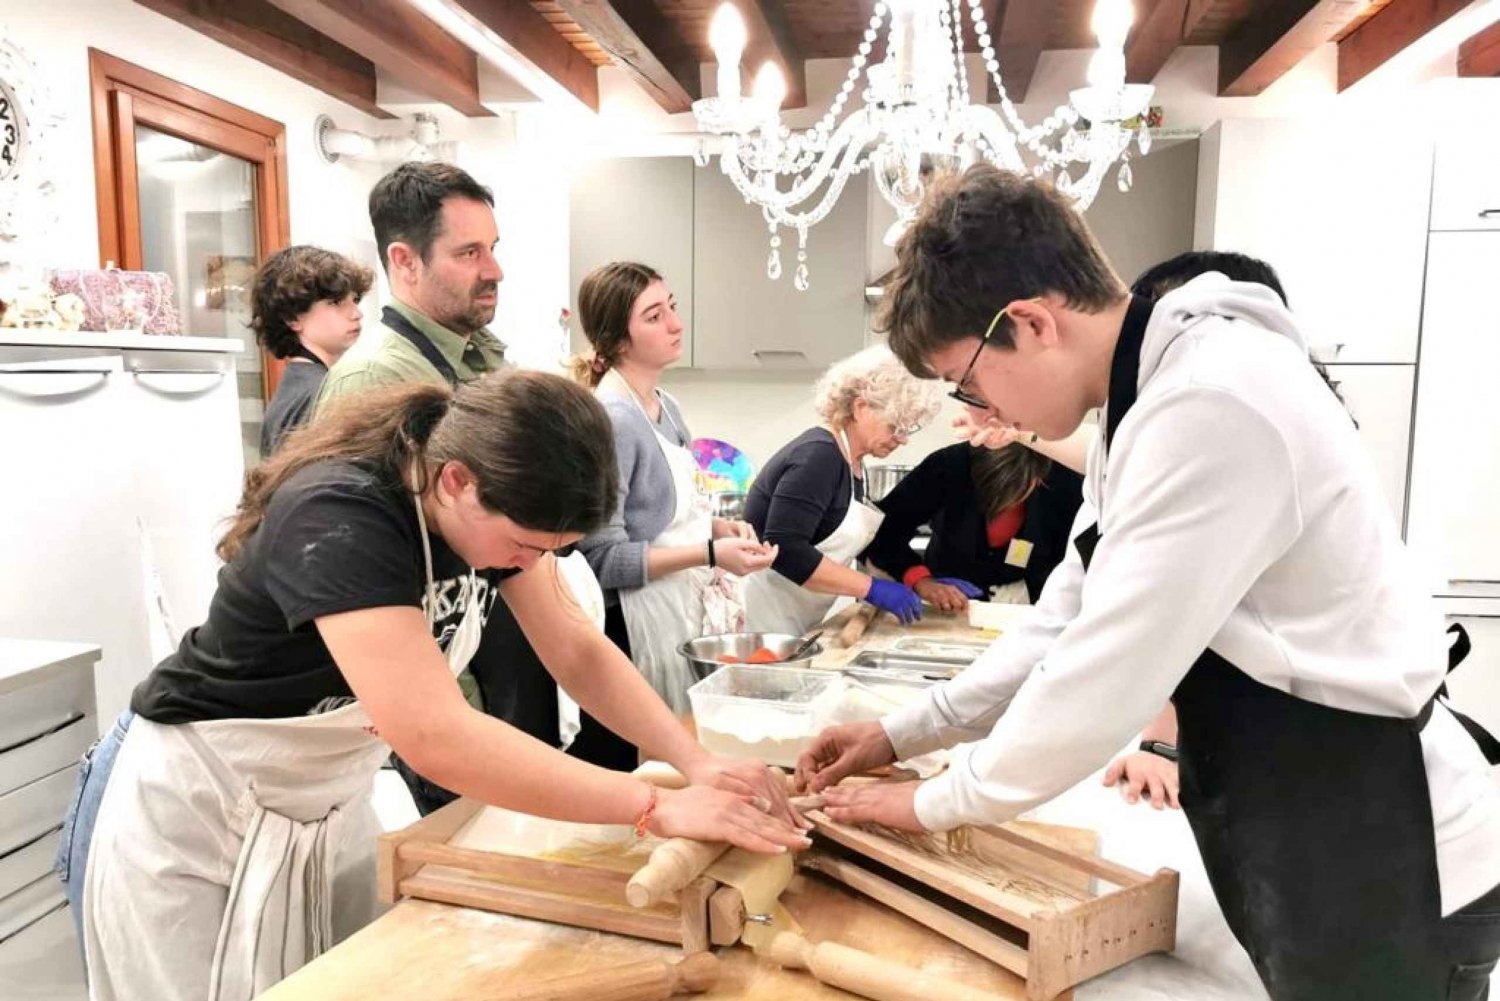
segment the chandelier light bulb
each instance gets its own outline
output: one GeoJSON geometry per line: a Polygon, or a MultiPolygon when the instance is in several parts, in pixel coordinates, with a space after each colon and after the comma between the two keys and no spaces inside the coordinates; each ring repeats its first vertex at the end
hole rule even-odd
{"type": "Polygon", "coordinates": [[[1097,0],[1091,20],[1091,27],[1095,34],[1101,49],[1122,49],[1134,19],[1133,9],[1130,0],[1097,0]]]}
{"type": "Polygon", "coordinates": [[[754,79],[752,90],[754,103],[772,115],[781,108],[786,96],[787,89],[785,81],[779,69],[773,62],[767,61],[761,66],[754,79]]]}
{"type": "Polygon", "coordinates": [[[747,42],[747,30],[742,16],[735,5],[729,1],[720,5],[710,23],[709,41],[717,62],[721,64],[730,63],[737,67],[747,42]]]}

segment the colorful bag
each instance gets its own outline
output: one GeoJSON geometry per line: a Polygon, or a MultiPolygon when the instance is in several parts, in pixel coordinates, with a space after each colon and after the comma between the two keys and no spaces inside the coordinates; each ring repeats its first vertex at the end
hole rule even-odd
{"type": "Polygon", "coordinates": [[[127,271],[113,269],[57,270],[50,273],[51,287],[56,295],[68,293],[76,294],[86,306],[82,330],[115,331],[137,330],[154,335],[177,335],[182,333],[170,275],[162,272],[127,271]]]}

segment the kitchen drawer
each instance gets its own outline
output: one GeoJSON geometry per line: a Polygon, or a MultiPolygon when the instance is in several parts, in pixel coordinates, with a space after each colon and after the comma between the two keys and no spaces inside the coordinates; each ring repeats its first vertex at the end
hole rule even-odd
{"type": "Polygon", "coordinates": [[[57,826],[36,839],[0,856],[0,899],[4,898],[45,875],[51,873],[61,832],[61,819],[59,816],[57,826]]]}
{"type": "Polygon", "coordinates": [[[0,944],[53,912],[66,906],[66,897],[63,884],[56,877],[49,873],[27,885],[10,895],[0,899],[0,944]]]}
{"type": "Polygon", "coordinates": [[[77,936],[68,909],[59,907],[0,943],[0,985],[4,985],[5,1001],[82,1001],[88,994],[77,936]]]}
{"type": "MultiPolygon", "coordinates": [[[[82,659],[62,672],[36,673],[39,678],[35,683],[26,684],[32,675],[21,674],[21,684],[0,695],[0,753],[51,731],[81,715],[93,717],[95,709],[92,659],[82,659]]],[[[0,793],[8,790],[0,785],[0,793]]]]}
{"type": "Polygon", "coordinates": [[[13,791],[0,797],[0,854],[5,854],[26,844],[62,823],[73,789],[77,771],[76,767],[69,767],[13,791]]]}
{"type": "MultiPolygon", "coordinates": [[[[0,745],[0,796],[77,763],[97,736],[92,714],[75,713],[72,717],[10,746],[0,745]]],[[[46,721],[38,720],[38,729],[46,721]]]]}

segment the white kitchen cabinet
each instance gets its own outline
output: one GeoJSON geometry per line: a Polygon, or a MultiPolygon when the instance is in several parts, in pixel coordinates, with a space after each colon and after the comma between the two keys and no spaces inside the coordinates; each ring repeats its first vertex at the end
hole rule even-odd
{"type": "Polygon", "coordinates": [[[604,159],[585,164],[574,179],[570,194],[569,255],[569,292],[574,313],[571,336],[575,352],[587,346],[578,317],[578,289],[581,279],[594,268],[615,261],[635,261],[649,265],[659,272],[678,299],[679,315],[687,326],[681,366],[693,364],[694,253],[693,204],[694,162],[689,156],[604,159]]]}
{"type": "Polygon", "coordinates": [[[1493,382],[1500,369],[1500,306],[1496,305],[1495,284],[1500,273],[1500,232],[1438,232],[1431,235],[1415,407],[1412,482],[1407,539],[1438,575],[1437,594],[1500,595],[1500,529],[1495,501],[1500,497],[1500,425],[1493,382]]]}
{"type": "Polygon", "coordinates": [[[701,369],[763,371],[820,369],[864,347],[866,314],[864,297],[868,184],[863,176],[850,180],[828,216],[810,229],[807,248],[810,285],[806,291],[796,291],[797,237],[794,231],[781,230],[782,276],[775,281],[766,276],[770,232],[758,209],[748,204],[714,164],[702,169],[694,188],[695,335],[694,366],[701,369]]]}
{"type": "Polygon", "coordinates": [[[0,500],[0,548],[10,569],[0,577],[0,636],[97,643],[104,651],[96,672],[96,727],[107,726],[127,704],[133,688],[172,646],[160,609],[170,607],[178,633],[201,622],[217,581],[213,544],[240,491],[243,471],[233,360],[238,340],[156,337],[121,338],[98,335],[0,331],[0,461],[10,473],[0,500]]]}
{"type": "MultiPolygon", "coordinates": [[[[153,662],[171,650],[161,646],[206,618],[219,564],[214,551],[227,519],[234,513],[243,485],[243,452],[226,446],[225,430],[240,421],[234,365],[229,355],[167,352],[125,352],[125,424],[134,443],[131,466],[136,512],[153,579],[161,584],[159,611],[170,616],[170,629],[154,632],[153,662]]],[[[147,601],[155,601],[159,595],[148,592],[147,601]]]]}
{"type": "Polygon", "coordinates": [[[29,371],[0,371],[0,463],[7,471],[7,488],[0,496],[0,547],[7,569],[0,577],[0,635],[37,640],[76,640],[99,644],[104,650],[97,677],[101,714],[124,707],[131,688],[151,665],[145,630],[146,613],[134,522],[128,429],[122,420],[125,375],[119,356],[103,358],[60,358],[53,362],[35,362],[29,371]]]}
{"type": "Polygon", "coordinates": [[[1435,231],[1472,230],[1500,231],[1500,115],[1493,115],[1490,122],[1467,123],[1468,127],[1444,136],[1436,151],[1432,190],[1431,229],[1435,231]]]}
{"type": "Polygon", "coordinates": [[[1405,518],[1412,405],[1415,367],[1411,365],[1330,365],[1328,371],[1349,411],[1359,426],[1359,436],[1374,462],[1381,486],[1399,526],[1405,518]]]}
{"type": "Polygon", "coordinates": [[[1417,133],[1389,143],[1391,111],[1384,118],[1224,119],[1201,139],[1194,246],[1248,254],[1268,261],[1279,273],[1292,309],[1317,356],[1326,362],[1411,364],[1416,361],[1432,168],[1432,146],[1417,133]]]}

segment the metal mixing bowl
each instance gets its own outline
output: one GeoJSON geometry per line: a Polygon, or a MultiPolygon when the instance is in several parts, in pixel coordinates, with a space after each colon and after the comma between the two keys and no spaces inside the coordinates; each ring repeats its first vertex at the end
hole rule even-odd
{"type": "MultiPolygon", "coordinates": [[[[793,652],[802,640],[801,636],[791,634],[747,632],[706,636],[687,641],[679,647],[679,651],[692,665],[696,677],[701,680],[725,664],[719,658],[726,655],[737,657],[742,661],[757,649],[764,647],[783,657],[793,652]]],[[[823,651],[821,643],[816,642],[802,656],[790,661],[778,660],[775,666],[806,667],[823,651]]]]}

